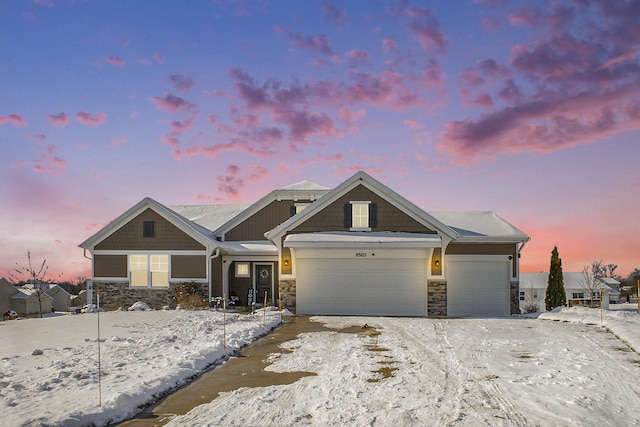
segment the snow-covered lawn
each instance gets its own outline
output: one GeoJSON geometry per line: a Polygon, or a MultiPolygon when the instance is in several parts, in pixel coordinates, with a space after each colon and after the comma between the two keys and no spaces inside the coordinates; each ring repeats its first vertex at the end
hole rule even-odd
{"type": "MultiPolygon", "coordinates": [[[[640,317],[631,305],[622,305],[604,313],[604,328],[600,326],[600,311],[581,308],[566,309],[534,318],[456,319],[333,317],[313,317],[333,328],[368,325],[360,334],[331,331],[306,333],[285,344],[289,351],[270,355],[269,371],[307,371],[316,373],[292,384],[234,390],[171,421],[170,426],[287,425],[340,426],[344,425],[405,426],[444,425],[640,425],[640,355],[640,317]]],[[[109,420],[121,419],[157,394],[171,388],[263,333],[263,315],[231,315],[227,328],[227,350],[222,347],[222,314],[208,311],[101,312],[102,407],[98,408],[96,314],[0,322],[0,415],[3,425],[103,425],[109,420]],[[31,355],[38,348],[43,355],[31,355]]],[[[281,321],[277,312],[267,313],[267,330],[281,321]]]]}
{"type": "Polygon", "coordinates": [[[44,319],[25,319],[0,322],[0,424],[5,426],[38,425],[65,426],[103,425],[114,420],[121,420],[136,413],[139,406],[180,385],[215,362],[227,358],[236,349],[246,345],[280,323],[281,317],[277,311],[260,312],[253,315],[227,314],[226,335],[226,349],[223,343],[224,325],[222,312],[173,310],[169,311],[121,311],[100,313],[100,344],[102,406],[99,408],[97,321],[97,313],[48,317],[44,319]]]}

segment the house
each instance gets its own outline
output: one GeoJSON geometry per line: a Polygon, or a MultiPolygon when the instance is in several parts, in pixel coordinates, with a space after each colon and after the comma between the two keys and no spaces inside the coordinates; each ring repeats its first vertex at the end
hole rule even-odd
{"type": "Polygon", "coordinates": [[[519,268],[520,251],[530,238],[493,212],[427,212],[365,173],[358,172],[333,189],[305,181],[273,191],[251,205],[177,206],[169,207],[146,197],[79,245],[92,260],[92,280],[106,307],[128,306],[141,299],[154,307],[169,304],[179,283],[197,283],[208,298],[224,295],[237,297],[240,305],[249,306],[253,303],[276,302],[301,314],[424,316],[504,316],[518,312],[519,268]]]}
{"type": "Polygon", "coordinates": [[[39,292],[32,286],[27,284],[23,286],[17,286],[14,288],[18,291],[10,297],[10,304],[13,310],[20,314],[34,314],[50,312],[53,304],[53,298],[45,292],[39,292]]]}
{"type": "Polygon", "coordinates": [[[0,277],[0,312],[4,313],[8,311],[14,310],[15,311],[11,305],[11,301],[10,297],[18,292],[18,291],[8,280],[3,277],[0,277]]]}
{"type": "MultiPolygon", "coordinates": [[[[608,302],[614,303],[618,303],[620,292],[615,288],[621,284],[613,278],[596,278],[596,285],[589,285],[585,284],[584,272],[563,272],[563,280],[565,289],[567,305],[588,305],[592,301],[597,301],[599,305],[600,292],[603,296],[608,295],[608,302]]],[[[533,311],[524,308],[527,306],[537,307],[537,311],[546,311],[545,304],[546,291],[548,280],[548,273],[544,272],[538,273],[520,273],[520,290],[519,295],[521,310],[526,311],[533,311]]]]}
{"type": "Polygon", "coordinates": [[[72,296],[67,291],[57,284],[49,285],[49,289],[45,292],[53,298],[52,304],[53,308],[57,311],[63,311],[68,312],[71,305],[72,296]]]}

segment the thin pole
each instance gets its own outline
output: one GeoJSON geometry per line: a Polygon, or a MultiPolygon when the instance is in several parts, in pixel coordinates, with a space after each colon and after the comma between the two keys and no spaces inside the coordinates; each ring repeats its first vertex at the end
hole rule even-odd
{"type": "Polygon", "coordinates": [[[223,348],[226,349],[226,294],[223,294],[223,348]]]}
{"type": "Polygon", "coordinates": [[[99,316],[100,310],[100,296],[99,289],[96,290],[97,300],[97,331],[98,353],[98,373],[99,395],[99,407],[101,407],[101,367],[100,334],[100,320],[99,316]]]}
{"type": "Polygon", "coordinates": [[[602,296],[603,292],[601,289],[600,294],[600,298],[601,320],[601,326],[603,326],[603,307],[602,303],[603,299],[602,296]]]}
{"type": "Polygon", "coordinates": [[[264,294],[263,313],[263,328],[266,329],[266,316],[267,298],[268,293],[266,290],[264,294]]]}

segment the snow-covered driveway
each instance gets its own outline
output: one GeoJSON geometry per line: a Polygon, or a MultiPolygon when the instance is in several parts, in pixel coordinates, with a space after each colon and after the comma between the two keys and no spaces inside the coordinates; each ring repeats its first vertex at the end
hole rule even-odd
{"type": "Polygon", "coordinates": [[[223,394],[216,400],[172,421],[171,426],[196,425],[316,425],[320,426],[365,425],[385,426],[462,425],[639,425],[640,419],[636,409],[640,403],[640,356],[612,334],[599,326],[534,319],[447,319],[336,317],[313,317],[333,328],[368,324],[368,328],[361,333],[325,332],[306,333],[286,345],[291,351],[271,355],[272,365],[266,369],[277,371],[312,371],[318,375],[303,378],[293,384],[258,388],[245,388],[223,394]]]}

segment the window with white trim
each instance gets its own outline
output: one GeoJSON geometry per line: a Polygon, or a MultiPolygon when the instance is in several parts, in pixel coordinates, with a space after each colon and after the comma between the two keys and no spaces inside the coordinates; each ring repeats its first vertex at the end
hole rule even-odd
{"type": "Polygon", "coordinates": [[[370,230],[369,213],[370,202],[351,202],[352,215],[351,220],[351,228],[358,230],[370,230]]]}
{"type": "Polygon", "coordinates": [[[250,264],[247,262],[236,262],[235,265],[235,276],[238,277],[250,277],[250,264]]]}
{"type": "Polygon", "coordinates": [[[585,297],[584,292],[573,292],[572,295],[572,299],[584,299],[585,297]]]}
{"type": "Polygon", "coordinates": [[[129,265],[130,287],[168,287],[169,283],[169,255],[137,255],[129,255],[129,265]]]}

